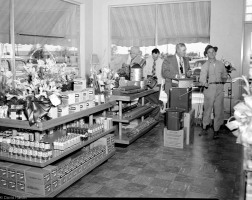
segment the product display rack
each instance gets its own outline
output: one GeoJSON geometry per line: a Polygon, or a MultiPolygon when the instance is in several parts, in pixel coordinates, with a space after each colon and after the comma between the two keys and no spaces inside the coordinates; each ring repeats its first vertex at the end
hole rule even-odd
{"type": "Polygon", "coordinates": [[[4,161],[12,162],[22,164],[28,165],[36,167],[45,167],[50,164],[60,159],[85,146],[106,135],[110,133],[115,131],[116,128],[114,126],[112,129],[104,131],[103,133],[98,135],[93,138],[83,142],[80,142],[80,143],[69,148],[63,151],[57,150],[53,150],[53,157],[50,159],[46,161],[35,159],[37,160],[31,159],[26,158],[24,159],[20,159],[15,156],[4,155],[4,153],[0,153],[0,159],[4,161]]]}
{"type": "MultiPolygon", "coordinates": [[[[23,129],[32,130],[43,131],[54,127],[60,125],[73,121],[77,119],[89,116],[89,124],[92,125],[93,123],[93,114],[102,111],[106,113],[106,109],[113,107],[117,102],[112,100],[112,101],[81,111],[61,117],[54,119],[48,120],[50,121],[40,122],[36,127],[35,125],[31,127],[27,121],[23,121],[8,119],[0,119],[0,127],[4,127],[19,128],[23,129]]],[[[102,133],[95,136],[91,139],[80,143],[59,153],[53,152],[58,155],[46,161],[34,162],[30,160],[25,160],[14,158],[12,158],[1,153],[0,156],[0,160],[5,161],[24,164],[33,167],[44,167],[64,157],[67,157],[71,153],[78,150],[87,145],[112,132],[116,132],[116,127],[112,127],[110,130],[106,130],[102,133]]],[[[115,151],[112,151],[107,155],[103,158],[95,163],[95,164],[79,174],[49,194],[45,196],[41,195],[37,195],[29,193],[21,192],[14,190],[0,187],[0,193],[3,194],[19,197],[51,197],[55,196],[68,187],[73,183],[95,168],[102,163],[114,155],[115,151]]]]}
{"type": "MultiPolygon", "coordinates": [[[[114,151],[110,153],[103,158],[92,166],[84,171],[83,171],[77,176],[73,178],[69,181],[62,185],[51,193],[46,196],[42,196],[45,197],[53,197],[55,196],[67,188],[75,182],[94,169],[115,154],[115,151],[114,151]]],[[[34,194],[34,195],[30,193],[26,193],[13,190],[4,188],[0,188],[0,193],[8,195],[10,195],[18,197],[42,197],[37,195],[34,194]]]]}
{"type": "Polygon", "coordinates": [[[110,101],[110,102],[95,106],[96,107],[89,108],[85,110],[80,111],[75,113],[69,114],[65,116],[59,117],[55,119],[47,120],[49,121],[39,122],[36,127],[36,125],[30,126],[28,122],[28,121],[17,120],[2,118],[0,118],[0,127],[7,127],[25,129],[32,130],[43,131],[48,129],[53,128],[56,126],[61,125],[70,121],[87,116],[89,116],[92,118],[93,115],[92,114],[97,112],[102,111],[111,107],[115,105],[116,103],[116,101],[110,101]]]}
{"type": "MultiPolygon", "coordinates": [[[[124,123],[128,123],[133,120],[137,118],[141,117],[142,121],[144,120],[144,116],[153,110],[154,109],[150,107],[150,108],[139,113],[132,117],[127,118],[123,118],[122,109],[122,103],[125,102],[130,102],[136,99],[136,98],[140,98],[141,100],[141,104],[144,105],[144,97],[150,94],[155,93],[160,91],[157,89],[150,89],[139,93],[134,94],[120,95],[114,95],[109,99],[118,101],[119,105],[119,115],[117,116],[110,116],[114,122],[118,122],[119,124],[119,129],[117,134],[115,134],[115,143],[122,144],[130,144],[145,133],[149,131],[150,129],[154,127],[154,125],[148,128],[142,130],[139,134],[135,135],[132,137],[128,138],[125,131],[123,131],[122,124],[124,123]]],[[[156,122],[155,126],[157,124],[156,122]]]]}

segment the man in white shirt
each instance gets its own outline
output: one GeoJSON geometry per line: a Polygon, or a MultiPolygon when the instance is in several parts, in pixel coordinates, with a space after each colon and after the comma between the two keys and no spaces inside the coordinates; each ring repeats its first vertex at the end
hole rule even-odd
{"type": "MultiPolygon", "coordinates": [[[[161,73],[162,65],[163,61],[160,57],[160,51],[156,48],[152,50],[152,55],[146,59],[146,64],[143,68],[143,76],[145,79],[149,76],[152,76],[157,78],[157,83],[156,87],[160,87],[163,79],[161,73]]],[[[163,103],[163,102],[159,100],[159,96],[160,92],[158,92],[145,96],[146,103],[147,102],[149,102],[154,105],[158,106],[152,113],[152,115],[158,122],[160,114],[160,109],[162,109],[163,103]]]]}
{"type": "Polygon", "coordinates": [[[161,59],[160,55],[160,51],[156,48],[152,50],[152,56],[149,56],[146,60],[146,64],[143,69],[143,74],[144,78],[147,78],[147,75],[152,75],[157,77],[158,84],[161,84],[163,79],[163,78],[161,74],[163,59],[161,59]]]}

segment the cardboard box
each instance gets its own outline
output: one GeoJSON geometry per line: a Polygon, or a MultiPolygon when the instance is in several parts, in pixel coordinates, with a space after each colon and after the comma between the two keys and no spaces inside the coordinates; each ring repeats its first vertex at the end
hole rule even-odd
{"type": "Polygon", "coordinates": [[[26,182],[31,184],[31,183],[43,185],[50,183],[51,179],[50,170],[47,170],[39,168],[31,167],[31,168],[25,171],[26,182]]]}
{"type": "Polygon", "coordinates": [[[74,79],[74,91],[81,91],[85,89],[86,87],[86,79],[81,78],[78,78],[74,79]]]}
{"type": "Polygon", "coordinates": [[[51,179],[52,181],[57,180],[58,176],[57,177],[58,172],[57,174],[58,167],[56,166],[49,165],[45,167],[42,169],[49,170],[50,171],[51,179]]]}
{"type": "Polygon", "coordinates": [[[24,192],[25,192],[25,184],[26,183],[22,182],[17,181],[17,191],[24,192]]]}
{"type": "Polygon", "coordinates": [[[164,146],[168,147],[179,148],[183,148],[185,146],[186,142],[186,137],[185,130],[184,128],[180,130],[176,131],[171,130],[167,130],[166,126],[164,129],[164,146]]]}
{"type": "Polygon", "coordinates": [[[36,194],[45,196],[51,193],[52,192],[52,188],[51,183],[44,185],[39,184],[31,182],[28,182],[27,180],[25,189],[27,193],[36,194]]]}
{"type": "Polygon", "coordinates": [[[78,102],[77,104],[75,104],[69,105],[69,114],[76,113],[74,112],[79,112],[80,110],[80,106],[78,102]]]}
{"type": "Polygon", "coordinates": [[[95,100],[95,93],[94,88],[86,88],[86,89],[88,92],[88,100],[93,101],[95,100]]]}
{"type": "Polygon", "coordinates": [[[69,106],[67,105],[65,106],[58,106],[58,117],[60,117],[65,116],[69,114],[69,106]]]}
{"type": "Polygon", "coordinates": [[[75,104],[75,92],[69,91],[65,91],[67,92],[62,92],[61,94],[62,104],[66,106],[67,105],[75,104]]]}
{"type": "Polygon", "coordinates": [[[75,92],[75,103],[79,103],[83,101],[83,93],[81,92],[75,92]]]}
{"type": "Polygon", "coordinates": [[[58,118],[58,107],[56,107],[52,106],[49,111],[48,116],[52,118],[53,119],[58,118]]]}
{"type": "Polygon", "coordinates": [[[7,170],[9,166],[13,165],[13,163],[3,162],[1,162],[0,165],[0,177],[6,178],[7,180],[7,174],[8,174],[7,170]]]}
{"type": "Polygon", "coordinates": [[[184,113],[184,125],[186,136],[186,143],[187,145],[192,144],[193,144],[194,138],[194,121],[195,111],[194,109],[190,109],[192,110],[188,113],[184,113]]]}

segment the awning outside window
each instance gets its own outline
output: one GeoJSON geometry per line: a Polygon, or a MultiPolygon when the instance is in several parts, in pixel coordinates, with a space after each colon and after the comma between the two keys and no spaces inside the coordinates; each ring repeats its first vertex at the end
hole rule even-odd
{"type": "MultiPolygon", "coordinates": [[[[210,1],[200,1],[198,2],[168,3],[164,4],[157,4],[157,45],[170,44],[175,44],[179,42],[189,43],[202,42],[210,42],[210,1]]],[[[111,32],[112,44],[115,44],[119,46],[131,46],[135,45],[140,46],[155,46],[155,23],[156,19],[155,10],[156,5],[150,5],[146,6],[139,6],[117,7],[111,8],[111,32]]]]}
{"type": "MultiPolygon", "coordinates": [[[[79,33],[79,6],[74,5],[60,0],[14,0],[15,29],[15,44],[49,44],[67,46],[72,46],[77,47],[77,40],[79,33]]],[[[1,17],[0,24],[1,29],[0,32],[0,43],[10,43],[9,26],[10,28],[9,17],[9,1],[4,0],[0,0],[0,19],[1,17]]]]}
{"type": "Polygon", "coordinates": [[[149,46],[155,44],[155,6],[151,5],[146,6],[131,6],[125,7],[111,8],[111,28],[112,44],[115,44],[119,46],[134,46],[132,45],[141,46],[149,46]]]}

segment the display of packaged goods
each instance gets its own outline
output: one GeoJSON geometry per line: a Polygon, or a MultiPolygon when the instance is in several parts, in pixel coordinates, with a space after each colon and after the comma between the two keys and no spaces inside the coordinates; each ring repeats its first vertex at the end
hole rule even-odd
{"type": "Polygon", "coordinates": [[[17,181],[16,188],[16,190],[22,192],[26,192],[25,187],[26,189],[26,183],[24,182],[17,181]]]}
{"type": "Polygon", "coordinates": [[[79,103],[83,101],[83,93],[81,92],[76,92],[75,90],[75,103],[79,103]]]}
{"type": "Polygon", "coordinates": [[[84,91],[82,90],[86,89],[86,79],[78,78],[76,79],[74,79],[74,91],[84,91]]]}
{"type": "Polygon", "coordinates": [[[17,181],[9,180],[7,178],[7,188],[12,190],[16,190],[17,187],[16,182],[17,181]]]}
{"type": "Polygon", "coordinates": [[[13,165],[13,163],[5,162],[0,162],[0,177],[7,179],[8,171],[8,167],[12,165],[13,165]]]}
{"type": "Polygon", "coordinates": [[[94,88],[86,88],[86,89],[88,92],[88,100],[90,101],[94,101],[95,99],[95,93],[94,88]]]}
{"type": "Polygon", "coordinates": [[[86,109],[87,107],[86,106],[86,102],[81,102],[79,103],[80,111],[81,111],[86,109]]]}
{"type": "Polygon", "coordinates": [[[57,177],[58,173],[57,175],[58,171],[58,167],[56,166],[49,165],[47,166],[42,169],[50,171],[51,180],[53,181],[58,179],[58,175],[57,177]]]}
{"type": "Polygon", "coordinates": [[[89,100],[89,91],[86,89],[82,91],[82,92],[83,101],[81,102],[85,102],[89,100]]]}
{"type": "Polygon", "coordinates": [[[139,123],[136,127],[132,129],[128,132],[127,132],[126,136],[129,138],[130,138],[138,134],[142,131],[148,127],[154,125],[152,124],[156,123],[156,120],[154,118],[150,117],[147,118],[143,121],[139,123]]]}
{"type": "Polygon", "coordinates": [[[71,91],[67,91],[65,92],[61,92],[61,97],[62,105],[66,106],[67,105],[75,104],[75,92],[71,91]]]}
{"type": "Polygon", "coordinates": [[[43,169],[41,168],[31,167],[31,168],[25,171],[26,182],[27,182],[31,183],[30,182],[43,185],[50,183],[51,179],[51,175],[50,170],[43,169]]]}
{"type": "Polygon", "coordinates": [[[69,105],[63,105],[65,106],[61,105],[59,106],[58,107],[58,117],[60,117],[65,116],[69,114],[69,105]]]}
{"type": "Polygon", "coordinates": [[[21,181],[25,182],[25,172],[32,167],[18,164],[14,164],[9,166],[8,167],[7,173],[8,171],[7,178],[10,180],[17,181],[21,181]]]}
{"type": "Polygon", "coordinates": [[[76,113],[74,112],[79,112],[80,111],[80,107],[79,103],[74,103],[76,104],[69,105],[69,114],[76,113]]]}
{"type": "Polygon", "coordinates": [[[7,185],[8,181],[7,183],[7,178],[0,177],[0,189],[1,187],[4,188],[8,188],[8,183],[7,185]]]}
{"type": "Polygon", "coordinates": [[[26,185],[26,189],[25,189],[27,193],[35,194],[45,196],[51,193],[52,191],[52,187],[51,183],[49,183],[45,185],[37,184],[38,183],[27,182],[26,185]]]}

